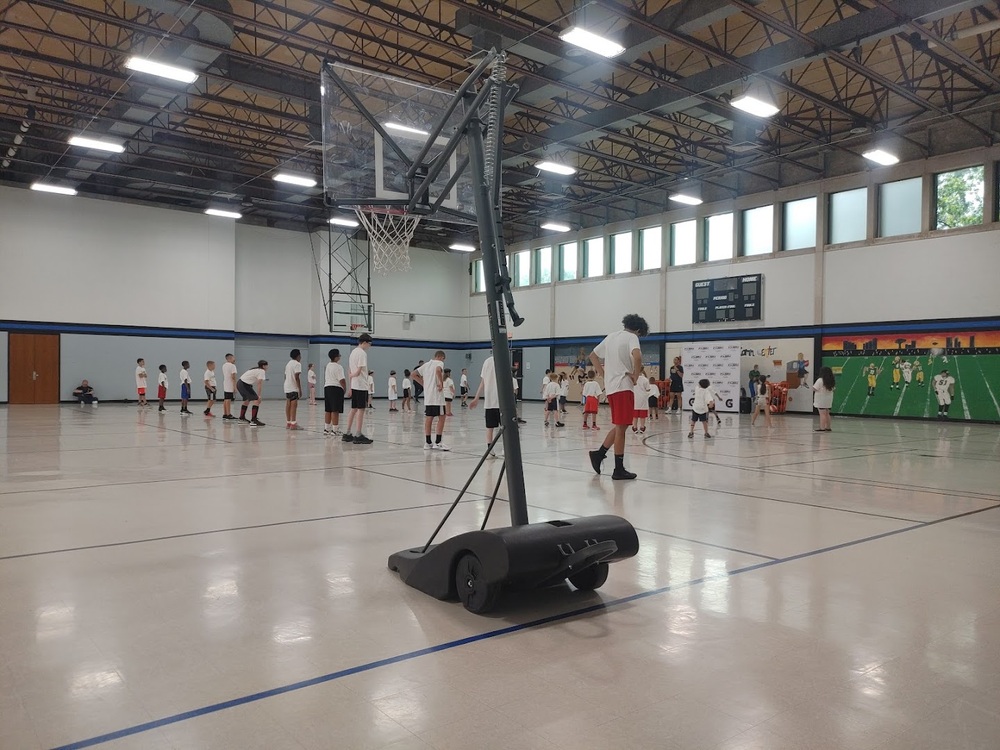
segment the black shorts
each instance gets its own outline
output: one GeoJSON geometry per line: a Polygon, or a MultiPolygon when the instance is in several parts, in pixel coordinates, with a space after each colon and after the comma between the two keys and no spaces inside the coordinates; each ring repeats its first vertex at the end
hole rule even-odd
{"type": "Polygon", "coordinates": [[[227,400],[234,400],[234,392],[228,391],[224,393],[224,399],[227,400]]]}
{"type": "Polygon", "coordinates": [[[425,405],[425,417],[439,417],[443,415],[444,406],[436,405],[425,405]]]}
{"type": "Polygon", "coordinates": [[[367,409],[369,395],[367,390],[352,390],[351,399],[351,405],[352,409],[367,409]]]}
{"type": "Polygon", "coordinates": [[[708,412],[700,414],[696,412],[692,411],[691,416],[691,423],[702,422],[708,422],[708,412]]]}
{"type": "Polygon", "coordinates": [[[446,404],[448,403],[452,403],[454,399],[452,398],[445,398],[446,404]]]}
{"type": "Polygon", "coordinates": [[[325,413],[336,413],[341,414],[344,410],[344,390],[339,386],[325,386],[324,390],[325,408],[325,413]]]}
{"type": "Polygon", "coordinates": [[[501,421],[501,414],[499,408],[494,409],[485,409],[485,423],[487,428],[491,429],[500,427],[501,421]]]}
{"type": "Polygon", "coordinates": [[[402,392],[403,399],[404,398],[410,398],[410,389],[406,388],[404,388],[402,392]]]}
{"type": "Polygon", "coordinates": [[[558,398],[553,398],[552,400],[547,402],[546,407],[547,411],[558,411],[559,407],[558,398]]]}
{"type": "Polygon", "coordinates": [[[286,392],[285,394],[286,400],[291,401],[297,401],[300,397],[298,392],[286,392]]]}
{"type": "Polygon", "coordinates": [[[206,387],[205,389],[207,400],[211,401],[216,398],[216,390],[206,387]]]}
{"type": "Polygon", "coordinates": [[[648,406],[650,409],[654,409],[658,408],[658,398],[655,396],[648,396],[648,406]]]}
{"type": "Polygon", "coordinates": [[[248,384],[241,380],[240,379],[237,383],[238,392],[244,401],[255,401],[259,398],[254,388],[248,384]]]}
{"type": "Polygon", "coordinates": [[[463,385],[460,389],[460,394],[463,396],[468,395],[469,391],[468,387],[464,386],[463,385]]]}

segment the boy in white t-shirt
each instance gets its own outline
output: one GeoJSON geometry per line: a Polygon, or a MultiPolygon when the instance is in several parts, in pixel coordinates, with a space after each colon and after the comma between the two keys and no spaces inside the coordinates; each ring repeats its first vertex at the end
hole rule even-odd
{"type": "Polygon", "coordinates": [[[411,379],[411,371],[408,369],[404,369],[402,384],[402,403],[401,408],[403,412],[412,412],[412,393],[413,387],[411,379]]]}
{"type": "Polygon", "coordinates": [[[310,405],[316,405],[316,395],[317,375],[313,363],[308,363],[307,380],[309,391],[309,401],[310,405]]]}
{"type": "Polygon", "coordinates": [[[349,358],[347,377],[348,381],[348,395],[351,399],[351,408],[343,438],[344,442],[366,445],[370,445],[373,441],[362,433],[364,418],[369,398],[368,383],[367,351],[372,345],[373,340],[370,334],[362,333],[358,338],[358,344],[352,351],[349,358]],[[352,429],[357,431],[352,434],[352,429]]]}
{"type": "Polygon", "coordinates": [[[330,361],[326,366],[325,371],[324,399],[325,415],[324,435],[334,436],[340,434],[339,427],[339,419],[344,407],[345,395],[347,388],[346,375],[344,369],[340,363],[340,353],[338,349],[331,349],[328,353],[330,361]]]}
{"type": "Polygon", "coordinates": [[[214,417],[211,411],[214,404],[217,392],[217,383],[215,373],[215,361],[208,361],[206,364],[206,370],[203,377],[207,401],[206,408],[202,413],[208,417],[214,417]]]}
{"type": "Polygon", "coordinates": [[[191,386],[192,384],[189,372],[190,364],[187,360],[181,362],[181,369],[179,372],[179,376],[181,392],[181,408],[180,412],[182,416],[189,416],[193,413],[188,409],[188,402],[191,396],[191,386]]]}
{"type": "Polygon", "coordinates": [[[600,385],[596,381],[594,372],[590,371],[587,376],[587,379],[583,387],[582,396],[584,404],[583,429],[599,429],[596,420],[599,408],[599,402],[602,392],[600,385]],[[591,418],[592,423],[588,428],[588,417],[591,418]]]}
{"type": "Polygon", "coordinates": [[[654,419],[659,419],[659,405],[660,389],[652,379],[649,383],[649,395],[648,400],[649,418],[651,422],[654,419]]]}
{"type": "Polygon", "coordinates": [[[256,367],[245,372],[237,379],[237,389],[243,400],[239,420],[240,424],[248,424],[252,427],[262,427],[266,425],[258,419],[259,408],[262,401],[262,391],[269,363],[265,360],[259,360],[256,367]],[[246,418],[247,408],[252,405],[251,420],[246,418]]]}
{"type": "Polygon", "coordinates": [[[398,392],[396,374],[396,370],[391,370],[387,385],[387,392],[390,412],[398,412],[397,404],[398,398],[398,392]]]}
{"type": "Polygon", "coordinates": [[[636,479],[637,475],[624,468],[625,437],[627,428],[633,422],[634,399],[633,388],[642,368],[642,360],[639,337],[648,334],[648,324],[640,315],[628,314],[622,320],[623,329],[609,334],[589,355],[598,377],[603,378],[611,409],[613,426],[606,436],[600,448],[589,452],[590,462],[595,471],[600,475],[602,463],[610,449],[614,448],[615,468],[611,478],[618,480],[636,479]]]}
{"type": "Polygon", "coordinates": [[[138,397],[138,405],[141,407],[148,407],[149,404],[146,398],[146,384],[148,376],[144,364],[144,358],[137,358],[137,366],[135,370],[135,378],[138,397]]]}
{"type": "Polygon", "coordinates": [[[545,386],[543,393],[545,413],[544,426],[549,426],[550,422],[550,416],[556,427],[561,427],[565,425],[559,419],[559,400],[560,388],[557,380],[550,379],[545,386]]]}
{"type": "Polygon", "coordinates": [[[375,371],[369,371],[367,382],[368,398],[367,409],[375,409],[373,402],[375,393],[375,371]]]}
{"type": "Polygon", "coordinates": [[[714,407],[714,392],[708,379],[703,378],[699,380],[693,396],[690,429],[688,434],[688,438],[693,438],[695,425],[699,422],[703,424],[704,435],[706,439],[713,437],[709,434],[708,419],[708,414],[711,408],[714,407]]]}
{"type": "Polygon", "coordinates": [[[159,373],[158,376],[158,392],[157,396],[159,401],[159,406],[158,411],[161,412],[165,411],[165,400],[167,395],[168,389],[167,367],[164,363],[158,366],[159,373]]]}
{"type": "Polygon", "coordinates": [[[467,408],[467,402],[469,391],[469,383],[467,369],[463,368],[461,372],[459,388],[460,386],[461,404],[462,408],[467,408]]]}
{"type": "MultiPolygon", "coordinates": [[[[469,409],[475,409],[481,396],[483,396],[486,433],[486,442],[488,447],[492,446],[494,439],[494,429],[501,427],[501,417],[494,359],[492,355],[484,361],[481,372],[480,382],[475,395],[469,405],[469,409]]],[[[498,458],[496,448],[491,448],[489,454],[490,458],[498,458]]],[[[514,383],[516,390],[516,379],[514,383]]]]}
{"type": "Polygon", "coordinates": [[[443,372],[444,376],[444,383],[443,387],[446,409],[445,414],[449,417],[453,416],[452,406],[455,395],[455,385],[453,380],[451,377],[451,369],[445,368],[443,372]]]}
{"type": "Polygon", "coordinates": [[[295,430],[303,429],[297,425],[297,404],[302,395],[301,372],[301,351],[297,348],[290,351],[290,359],[284,368],[284,390],[286,401],[285,407],[286,415],[286,429],[295,430]]]}
{"type": "Polygon", "coordinates": [[[633,388],[633,403],[634,415],[632,429],[633,432],[644,433],[646,428],[646,421],[648,417],[648,407],[649,381],[643,368],[640,373],[633,388]]]}
{"type": "Polygon", "coordinates": [[[432,359],[420,366],[413,374],[413,379],[424,388],[425,418],[424,422],[425,450],[432,450],[449,451],[450,449],[442,440],[446,419],[444,393],[444,368],[445,352],[438,350],[432,359]],[[436,418],[438,420],[436,437],[432,444],[433,423],[436,418]]]}
{"type": "Polygon", "coordinates": [[[222,367],[223,386],[224,390],[223,415],[223,420],[228,421],[236,420],[236,418],[231,412],[232,401],[234,400],[236,391],[236,381],[238,372],[234,355],[228,352],[225,357],[225,361],[222,367]]]}

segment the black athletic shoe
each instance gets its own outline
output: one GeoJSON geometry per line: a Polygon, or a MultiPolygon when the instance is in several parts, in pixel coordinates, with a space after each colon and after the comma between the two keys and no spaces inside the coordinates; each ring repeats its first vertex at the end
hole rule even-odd
{"type": "Polygon", "coordinates": [[[369,445],[375,441],[367,437],[362,434],[358,434],[360,435],[355,436],[353,440],[354,444],[369,445]]]}
{"type": "Polygon", "coordinates": [[[239,417],[238,420],[241,423],[246,424],[250,424],[250,420],[244,417],[239,417]]]}
{"type": "Polygon", "coordinates": [[[598,450],[590,451],[589,452],[591,464],[597,474],[601,474],[601,465],[604,459],[602,452],[598,450]]]}
{"type": "Polygon", "coordinates": [[[353,435],[352,435],[348,433],[344,434],[342,438],[342,442],[349,443],[353,443],[355,439],[353,435]]]}
{"type": "Polygon", "coordinates": [[[255,427],[260,427],[267,426],[262,422],[257,419],[254,419],[250,421],[250,426],[255,427]]]}
{"type": "Polygon", "coordinates": [[[223,420],[232,420],[236,419],[236,417],[230,414],[231,415],[225,415],[225,413],[222,417],[223,420]]]}
{"type": "Polygon", "coordinates": [[[565,425],[564,423],[560,422],[557,421],[555,424],[556,427],[564,427],[565,425]]]}
{"type": "Polygon", "coordinates": [[[620,470],[620,471],[616,469],[612,475],[612,480],[632,480],[637,478],[637,474],[624,469],[620,470]]]}

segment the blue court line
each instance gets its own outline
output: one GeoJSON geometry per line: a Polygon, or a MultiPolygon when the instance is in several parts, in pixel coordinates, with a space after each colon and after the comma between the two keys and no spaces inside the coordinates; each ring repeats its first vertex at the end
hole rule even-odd
{"type": "Polygon", "coordinates": [[[606,610],[666,593],[751,572],[882,539],[999,508],[1000,503],[992,506],[902,528],[782,558],[762,562],[714,575],[702,577],[565,612],[455,640],[352,667],[165,717],[57,747],[52,750],[80,750],[173,724],[299,690],[379,668],[412,660],[427,655],[589,614],[606,610]]]}

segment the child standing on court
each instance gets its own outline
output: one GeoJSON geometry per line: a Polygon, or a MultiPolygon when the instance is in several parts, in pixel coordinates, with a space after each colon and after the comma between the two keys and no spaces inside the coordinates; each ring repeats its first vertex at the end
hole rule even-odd
{"type": "Polygon", "coordinates": [[[334,436],[340,434],[339,427],[339,419],[344,407],[344,399],[347,385],[344,369],[339,363],[340,359],[340,353],[338,349],[332,349],[327,353],[330,360],[325,369],[324,404],[325,416],[324,435],[334,436]]]}
{"type": "Polygon", "coordinates": [[[594,372],[590,371],[587,376],[587,380],[583,388],[582,396],[584,403],[583,429],[588,429],[588,417],[591,417],[592,424],[590,425],[590,429],[599,429],[596,420],[599,407],[599,400],[602,393],[601,387],[596,381],[594,372]]]}
{"type": "Polygon", "coordinates": [[[559,392],[559,402],[561,414],[567,414],[567,404],[569,392],[569,379],[565,372],[559,374],[559,378],[558,383],[560,391],[559,392]]]}
{"type": "MultiPolygon", "coordinates": [[[[484,398],[484,411],[486,431],[486,442],[488,447],[492,446],[494,438],[494,430],[501,426],[501,416],[494,360],[492,355],[484,361],[479,385],[476,394],[469,405],[469,409],[475,409],[482,394],[484,398]]],[[[498,456],[495,448],[490,448],[490,458],[497,458],[498,456]]]]}
{"type": "Polygon", "coordinates": [[[231,414],[231,404],[235,397],[236,389],[237,370],[235,358],[233,354],[227,353],[225,357],[225,362],[222,367],[223,385],[224,389],[223,420],[233,420],[237,419],[231,414]]]}
{"type": "Polygon", "coordinates": [[[181,369],[179,373],[180,386],[181,390],[181,410],[180,412],[182,416],[189,416],[193,413],[188,410],[188,401],[191,396],[191,382],[189,372],[190,364],[187,360],[181,362],[181,369]]]}
{"type": "Polygon", "coordinates": [[[295,430],[303,429],[297,425],[297,404],[302,395],[301,372],[301,352],[297,348],[290,351],[290,360],[286,364],[284,372],[284,391],[286,399],[285,409],[286,413],[286,429],[295,430]]]}
{"type": "Polygon", "coordinates": [[[710,388],[710,381],[704,378],[699,380],[695,390],[693,399],[691,420],[688,438],[693,438],[695,425],[700,421],[703,425],[705,439],[713,436],[709,434],[708,421],[708,413],[711,407],[714,406],[713,396],[713,392],[710,388]]]}
{"type": "Polygon", "coordinates": [[[241,375],[237,382],[238,391],[243,400],[239,421],[254,427],[261,427],[266,425],[258,419],[259,408],[262,400],[262,393],[263,385],[266,379],[266,371],[269,363],[265,360],[259,360],[256,368],[250,369],[241,375]],[[248,407],[252,402],[252,415],[250,420],[246,419],[246,414],[248,407]]]}
{"type": "Polygon", "coordinates": [[[396,373],[396,370],[391,370],[387,385],[387,390],[389,405],[389,412],[398,412],[397,404],[398,396],[396,373]]]}
{"type": "Polygon", "coordinates": [[[309,363],[308,366],[307,379],[309,391],[309,401],[310,405],[316,405],[316,393],[317,375],[315,371],[313,363],[309,363]]]}
{"type": "Polygon", "coordinates": [[[557,379],[550,379],[548,383],[544,386],[543,396],[545,403],[545,414],[544,425],[547,427],[550,423],[550,415],[556,426],[560,427],[564,426],[559,417],[559,405],[560,387],[557,379]]]}
{"type": "Polygon", "coordinates": [[[144,364],[144,358],[138,358],[135,373],[136,386],[138,398],[138,406],[145,407],[149,405],[146,399],[146,389],[147,373],[144,364]]]}
{"type": "Polygon", "coordinates": [[[159,365],[158,386],[159,412],[165,411],[165,400],[167,396],[168,387],[167,366],[164,364],[159,365]]]}
{"type": "Polygon", "coordinates": [[[373,403],[375,392],[375,371],[369,371],[367,380],[368,398],[368,404],[367,408],[371,409],[375,408],[373,403]]]}
{"type": "Polygon", "coordinates": [[[466,409],[469,390],[469,383],[468,379],[467,368],[463,368],[461,372],[460,383],[461,407],[466,409]]]}
{"type": "Polygon", "coordinates": [[[401,408],[403,412],[412,412],[411,393],[412,395],[412,381],[410,380],[411,372],[409,369],[404,369],[402,384],[403,395],[401,408]]]}
{"type": "Polygon", "coordinates": [[[649,381],[649,395],[648,400],[649,418],[650,420],[659,419],[659,406],[660,390],[657,384],[653,381],[649,381]]]}
{"type": "Polygon", "coordinates": [[[753,415],[751,419],[751,426],[754,425],[759,413],[763,412],[765,416],[765,423],[768,427],[772,427],[772,420],[770,406],[771,388],[767,375],[760,375],[757,386],[757,397],[753,415]]]}
{"type": "Polygon", "coordinates": [[[452,406],[455,395],[455,384],[451,377],[451,369],[445,368],[443,372],[444,376],[444,384],[443,386],[446,410],[446,416],[450,417],[453,416],[452,406]]]}
{"type": "Polygon", "coordinates": [[[206,364],[206,370],[203,377],[207,401],[206,408],[203,413],[206,417],[214,417],[211,411],[214,404],[217,392],[217,383],[215,373],[215,361],[208,361],[206,364]]]}
{"type": "Polygon", "coordinates": [[[432,359],[420,366],[413,374],[414,381],[422,386],[424,390],[425,418],[424,424],[425,430],[425,450],[432,450],[450,451],[449,447],[442,442],[443,433],[446,420],[445,413],[444,388],[444,368],[445,352],[438,350],[432,359]],[[438,421],[436,437],[432,445],[432,437],[433,422],[436,417],[438,421]]]}
{"type": "Polygon", "coordinates": [[[349,358],[348,376],[348,394],[351,399],[351,411],[349,415],[345,433],[342,439],[346,442],[362,445],[370,445],[373,441],[362,433],[363,423],[369,397],[367,357],[367,350],[371,347],[373,339],[369,333],[362,333],[358,338],[358,344],[352,351],[349,358]],[[356,433],[352,434],[352,429],[356,429],[356,433]]]}
{"type": "Polygon", "coordinates": [[[646,421],[648,417],[648,405],[649,381],[645,374],[645,370],[641,368],[639,376],[633,388],[634,412],[634,418],[632,428],[633,432],[644,433],[646,428],[646,421]]]}

